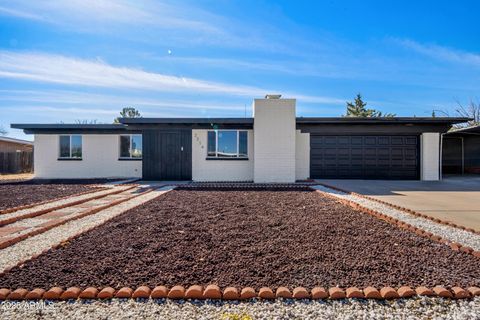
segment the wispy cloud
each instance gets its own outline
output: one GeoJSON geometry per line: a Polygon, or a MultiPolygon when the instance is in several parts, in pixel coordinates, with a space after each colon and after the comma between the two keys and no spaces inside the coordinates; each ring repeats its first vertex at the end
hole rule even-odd
{"type": "MultiPolygon", "coordinates": [[[[66,90],[46,90],[42,91],[34,90],[0,90],[0,103],[6,104],[13,103],[19,103],[23,104],[27,103],[43,105],[59,105],[63,106],[78,105],[87,107],[87,109],[83,107],[74,110],[92,110],[88,106],[100,105],[113,107],[110,109],[100,109],[96,108],[93,110],[102,110],[110,112],[117,112],[119,107],[124,106],[132,106],[149,108],[153,110],[174,109],[178,111],[185,110],[189,111],[194,110],[217,110],[226,112],[231,111],[244,111],[244,106],[239,103],[235,104],[219,103],[215,101],[198,101],[159,99],[148,99],[119,94],[114,95],[106,94],[96,94],[66,90]]],[[[64,107],[66,109],[72,107],[64,107]]]]}
{"type": "Polygon", "coordinates": [[[180,11],[179,7],[156,1],[148,0],[131,1],[127,0],[70,0],[66,1],[60,0],[39,1],[17,0],[5,0],[0,9],[0,14],[15,16],[21,18],[39,20],[49,23],[86,31],[97,31],[100,26],[110,27],[115,23],[118,27],[122,24],[131,25],[146,25],[157,26],[172,29],[179,28],[214,32],[218,30],[209,24],[198,20],[191,16],[192,11],[180,11]]]}
{"type": "Polygon", "coordinates": [[[434,44],[425,44],[421,43],[408,39],[393,39],[393,41],[403,47],[414,51],[421,54],[438,60],[457,63],[466,64],[473,66],[480,67],[480,54],[462,51],[447,47],[441,46],[434,44]]]}
{"type": "MultiPolygon", "coordinates": [[[[88,87],[99,87],[119,89],[125,88],[147,90],[157,92],[175,92],[213,94],[254,97],[258,97],[270,92],[279,91],[266,88],[260,88],[243,85],[237,85],[185,77],[180,77],[145,71],[137,68],[119,67],[110,65],[100,60],[93,61],[43,53],[23,53],[4,51],[0,51],[0,77],[24,80],[70,85],[78,85],[88,87]]],[[[328,97],[304,95],[286,91],[286,95],[296,97],[304,102],[321,103],[339,103],[339,99],[328,97]]]]}

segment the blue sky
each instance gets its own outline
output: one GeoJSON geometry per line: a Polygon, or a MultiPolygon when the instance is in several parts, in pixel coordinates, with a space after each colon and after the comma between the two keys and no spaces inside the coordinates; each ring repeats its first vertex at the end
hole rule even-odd
{"type": "MultiPolygon", "coordinates": [[[[345,111],[345,102],[361,92],[370,107],[402,116],[430,116],[433,109],[447,110],[453,115],[457,101],[466,104],[470,99],[480,99],[480,27],[478,23],[479,1],[343,1],[204,1],[52,0],[48,1],[0,0],[0,127],[9,128],[10,123],[67,123],[79,120],[95,120],[101,123],[110,123],[122,107],[134,106],[145,116],[170,117],[241,117],[250,115],[252,99],[268,93],[282,93],[284,97],[298,98],[297,113],[304,116],[340,116],[345,111]]],[[[31,139],[18,130],[8,129],[10,136],[31,139]]]]}

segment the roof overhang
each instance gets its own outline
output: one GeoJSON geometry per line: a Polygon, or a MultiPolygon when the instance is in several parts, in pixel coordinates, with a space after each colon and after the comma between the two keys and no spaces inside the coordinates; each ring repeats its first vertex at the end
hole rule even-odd
{"type": "Polygon", "coordinates": [[[85,134],[117,134],[122,132],[126,132],[126,126],[122,124],[11,124],[11,128],[19,129],[23,129],[26,134],[85,134]]]}
{"type": "Polygon", "coordinates": [[[453,130],[446,133],[445,135],[452,136],[457,136],[476,135],[480,135],[480,125],[475,125],[477,126],[474,126],[458,129],[453,130]]]}
{"type": "MultiPolygon", "coordinates": [[[[121,118],[119,124],[12,124],[11,128],[22,129],[28,134],[61,134],[65,133],[92,134],[118,134],[124,132],[140,132],[147,129],[252,129],[254,124],[254,118],[121,118]]],[[[348,134],[354,132],[379,133],[412,132],[418,133],[425,132],[446,132],[454,124],[466,122],[472,119],[467,118],[451,117],[420,118],[416,117],[374,118],[341,117],[296,117],[297,128],[305,132],[319,132],[323,130],[328,131],[348,134]]]]}

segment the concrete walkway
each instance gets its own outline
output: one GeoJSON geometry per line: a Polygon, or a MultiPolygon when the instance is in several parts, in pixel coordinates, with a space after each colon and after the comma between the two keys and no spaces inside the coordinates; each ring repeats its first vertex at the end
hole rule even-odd
{"type": "Polygon", "coordinates": [[[460,225],[480,230],[480,177],[476,176],[468,177],[448,177],[441,181],[430,182],[424,181],[397,181],[375,180],[337,180],[319,179],[318,182],[366,195],[423,213],[436,218],[453,222],[460,225]]]}

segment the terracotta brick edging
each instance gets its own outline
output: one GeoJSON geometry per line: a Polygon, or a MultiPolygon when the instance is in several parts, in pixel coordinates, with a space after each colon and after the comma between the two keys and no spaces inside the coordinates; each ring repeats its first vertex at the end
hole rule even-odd
{"type": "Polygon", "coordinates": [[[323,183],[316,183],[319,185],[332,189],[349,194],[363,198],[372,201],[388,206],[392,208],[412,215],[430,220],[434,222],[452,227],[480,235],[480,230],[477,230],[460,225],[456,224],[452,222],[432,217],[428,215],[420,213],[411,209],[396,205],[383,200],[380,200],[370,196],[368,196],[351,191],[334,186],[323,183]]]}
{"type": "MultiPolygon", "coordinates": [[[[363,206],[353,201],[339,198],[326,192],[316,189],[312,187],[311,189],[324,195],[334,200],[349,206],[364,213],[371,215],[379,219],[394,225],[400,228],[414,233],[417,235],[442,244],[447,245],[453,250],[462,252],[473,255],[475,257],[480,258],[480,251],[476,251],[472,248],[443,238],[432,233],[419,228],[380,212],[363,206]]],[[[335,189],[342,192],[346,192],[346,191],[326,185],[322,185],[328,188],[335,189]]]]}
{"type": "MultiPolygon", "coordinates": [[[[28,238],[45,232],[49,230],[69,222],[94,214],[98,212],[119,204],[148,193],[154,189],[149,189],[149,190],[142,192],[137,195],[129,196],[123,199],[115,200],[109,203],[84,212],[73,217],[65,219],[58,221],[53,221],[44,227],[38,228],[32,231],[9,239],[0,243],[0,249],[3,249],[12,245],[28,238]]],[[[121,191],[127,191],[135,187],[132,187],[121,191]]]]}
{"type": "Polygon", "coordinates": [[[263,287],[258,290],[248,287],[239,290],[235,287],[226,287],[223,291],[216,285],[212,284],[205,287],[198,285],[193,285],[187,288],[179,285],[168,288],[164,286],[158,286],[152,289],[147,286],[141,286],[135,289],[124,287],[118,290],[111,287],[98,288],[94,287],[89,287],[82,289],[78,287],[70,287],[65,290],[60,287],[54,287],[47,290],[42,288],[36,288],[30,291],[23,288],[12,290],[6,288],[0,289],[0,300],[37,300],[41,299],[50,300],[98,299],[103,300],[115,298],[124,299],[163,299],[167,298],[172,300],[187,299],[193,299],[204,300],[208,299],[221,300],[246,300],[255,298],[260,300],[287,299],[295,299],[300,300],[305,299],[314,300],[327,299],[331,300],[344,299],[365,299],[388,300],[418,296],[426,296],[453,299],[465,299],[480,296],[480,287],[470,287],[466,289],[459,287],[453,287],[449,289],[439,286],[433,288],[419,287],[413,289],[407,286],[402,286],[397,289],[390,287],[384,287],[380,288],[368,287],[361,289],[354,287],[344,289],[337,287],[333,287],[326,289],[322,287],[315,287],[310,290],[303,287],[296,287],[291,291],[286,287],[278,287],[275,291],[268,287],[263,287]]]}
{"type": "MultiPolygon", "coordinates": [[[[53,211],[74,206],[90,201],[99,199],[133,189],[136,186],[129,186],[124,189],[119,189],[106,193],[83,199],[78,200],[49,208],[31,212],[23,215],[6,219],[2,219],[2,215],[0,215],[0,227],[17,222],[18,221],[39,216],[53,211]]],[[[82,194],[73,195],[69,197],[68,196],[63,198],[56,199],[50,202],[60,201],[65,200],[71,197],[76,197],[85,195],[91,193],[108,190],[105,187],[104,189],[91,192],[90,191],[82,194]]],[[[1,250],[1,244],[0,247],[1,250]]]]}

